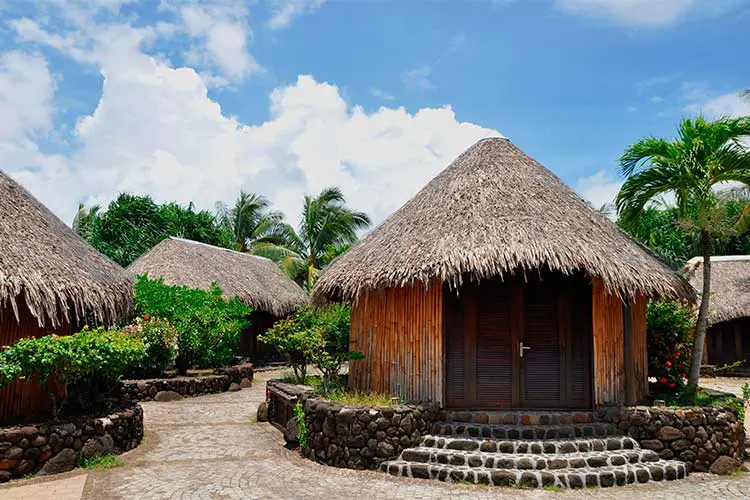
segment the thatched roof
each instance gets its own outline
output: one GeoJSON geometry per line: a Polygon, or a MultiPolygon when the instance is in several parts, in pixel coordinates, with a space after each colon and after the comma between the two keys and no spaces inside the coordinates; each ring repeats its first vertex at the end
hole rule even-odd
{"type": "Polygon", "coordinates": [[[24,302],[40,326],[50,325],[55,328],[62,322],[69,322],[91,314],[96,321],[102,323],[114,322],[132,307],[132,283],[121,267],[98,252],[76,234],[48,209],[6,174],[0,170],[0,312],[10,306],[18,321],[20,308],[24,302]]]}
{"type": "Polygon", "coordinates": [[[366,289],[400,286],[416,282],[427,284],[436,279],[457,287],[465,277],[480,279],[504,275],[519,269],[530,271],[544,268],[565,273],[581,271],[600,278],[611,291],[620,295],[643,293],[649,296],[669,297],[694,300],[694,291],[686,281],[577,195],[552,173],[504,138],[482,139],[466,151],[389,218],[334,262],[320,277],[313,293],[315,302],[330,300],[353,300],[366,289]]]}
{"type": "Polygon", "coordinates": [[[186,286],[191,288],[206,289],[215,281],[227,297],[238,297],[241,301],[257,310],[268,312],[276,316],[286,315],[309,300],[303,290],[283,273],[274,262],[265,258],[193,241],[172,237],[164,240],[128,266],[127,270],[134,275],[148,274],[149,278],[163,278],[165,284],[186,286]]]}
{"type": "MultiPolygon", "coordinates": [[[[709,325],[744,317],[750,317],[750,256],[719,256],[711,257],[711,295],[709,301],[709,325]]],[[[702,265],[703,257],[694,257],[685,266],[685,270],[690,282],[698,293],[702,292],[703,280],[702,265]]]]}

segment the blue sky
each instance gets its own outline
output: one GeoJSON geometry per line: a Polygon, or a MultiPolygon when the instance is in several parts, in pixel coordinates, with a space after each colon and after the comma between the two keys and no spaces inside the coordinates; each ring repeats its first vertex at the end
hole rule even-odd
{"type": "Polygon", "coordinates": [[[69,223],[79,202],[104,203],[123,190],[149,194],[160,200],[194,201],[201,208],[212,208],[215,201],[231,201],[241,189],[263,193],[294,220],[303,195],[333,184],[342,186],[352,205],[381,221],[473,142],[489,135],[504,134],[597,206],[612,198],[618,187],[617,159],[623,148],[645,134],[671,135],[681,115],[750,114],[750,101],[739,98],[738,90],[750,87],[749,42],[750,0],[505,0],[464,2],[304,0],[150,0],[15,0],[0,6],[0,111],[6,119],[0,126],[0,165],[69,223]]]}

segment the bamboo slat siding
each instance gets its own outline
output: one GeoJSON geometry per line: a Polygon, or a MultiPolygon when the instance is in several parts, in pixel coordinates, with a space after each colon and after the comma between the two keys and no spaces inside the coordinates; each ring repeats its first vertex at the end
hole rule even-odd
{"type": "Polygon", "coordinates": [[[444,375],[443,326],[443,302],[442,286],[436,283],[426,289],[420,285],[364,292],[352,307],[351,324],[352,349],[364,353],[364,360],[350,362],[349,387],[357,391],[385,393],[400,397],[408,401],[434,401],[442,403],[444,375]]]}
{"type": "Polygon", "coordinates": [[[648,394],[648,356],[647,335],[646,312],[648,302],[648,298],[640,294],[631,304],[633,333],[634,372],[635,376],[633,382],[635,389],[635,400],[639,401],[645,398],[648,394]]]}
{"type": "Polygon", "coordinates": [[[633,375],[631,380],[626,379],[625,352],[625,337],[623,317],[623,303],[620,298],[607,292],[601,280],[593,280],[593,291],[594,371],[595,403],[598,406],[609,403],[624,404],[627,400],[640,401],[648,394],[646,314],[647,298],[641,295],[631,301],[630,305],[632,326],[632,351],[633,359],[631,367],[633,375]]]}
{"type": "MultiPolygon", "coordinates": [[[[11,418],[32,416],[49,408],[50,401],[46,390],[37,383],[24,381],[15,381],[0,390],[0,423],[11,418]]],[[[20,323],[16,321],[13,311],[9,308],[0,311],[0,347],[11,345],[18,339],[28,337],[38,337],[54,333],[61,335],[69,334],[69,328],[66,324],[54,329],[39,328],[36,318],[32,317],[24,303],[19,305],[19,313],[20,323]]]]}
{"type": "Polygon", "coordinates": [[[594,378],[595,402],[596,406],[605,404],[624,402],[626,397],[624,352],[625,348],[624,343],[623,304],[620,298],[607,292],[601,280],[595,279],[593,283],[593,296],[594,378]]]}

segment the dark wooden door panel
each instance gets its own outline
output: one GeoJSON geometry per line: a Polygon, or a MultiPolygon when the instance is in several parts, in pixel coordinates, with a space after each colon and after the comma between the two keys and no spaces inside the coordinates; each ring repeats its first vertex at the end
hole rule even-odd
{"type": "Polygon", "coordinates": [[[481,407],[494,407],[507,408],[513,404],[513,348],[511,326],[511,293],[509,283],[491,282],[481,286],[477,295],[476,322],[476,402],[481,407]]]}
{"type": "Polygon", "coordinates": [[[463,298],[446,288],[444,295],[444,317],[446,360],[446,405],[452,407],[466,406],[472,402],[466,399],[465,355],[464,314],[463,298]]]}
{"type": "Polygon", "coordinates": [[[559,327],[558,320],[558,293],[552,283],[530,283],[526,289],[524,304],[525,323],[522,343],[531,348],[525,351],[522,360],[522,395],[524,407],[562,407],[562,386],[561,373],[562,365],[559,327]]]}

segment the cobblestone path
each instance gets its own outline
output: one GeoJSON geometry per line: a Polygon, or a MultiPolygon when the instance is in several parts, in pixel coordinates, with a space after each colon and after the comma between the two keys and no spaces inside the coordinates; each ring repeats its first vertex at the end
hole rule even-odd
{"type": "MultiPolygon", "coordinates": [[[[139,448],[121,457],[123,466],[103,471],[88,471],[83,498],[89,500],[140,499],[321,499],[560,499],[567,498],[683,500],[739,499],[750,498],[750,472],[731,479],[702,474],[692,474],[687,480],[622,487],[560,492],[496,488],[392,477],[382,473],[329,468],[301,458],[295,451],[285,449],[281,434],[268,424],[253,422],[257,406],[264,399],[265,381],[271,374],[257,373],[253,388],[239,392],[206,396],[169,403],[145,403],[146,440],[139,448]]],[[[0,498],[4,499],[14,488],[0,490],[0,498]]],[[[37,481],[19,481],[19,486],[37,481]]]]}

